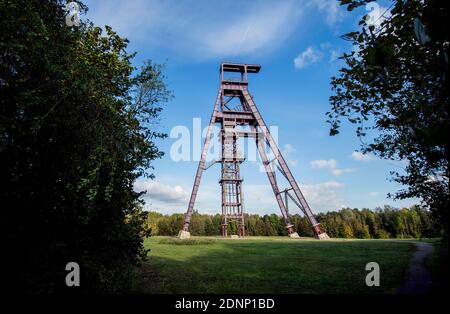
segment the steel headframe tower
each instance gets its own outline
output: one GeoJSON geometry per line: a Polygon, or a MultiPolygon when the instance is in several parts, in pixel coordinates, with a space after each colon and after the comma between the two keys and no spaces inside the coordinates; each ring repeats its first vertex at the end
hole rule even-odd
{"type": "Polygon", "coordinates": [[[178,236],[182,239],[190,238],[189,227],[197,194],[203,171],[216,162],[220,162],[222,166],[220,183],[222,188],[222,223],[221,228],[223,237],[227,237],[227,226],[229,221],[234,220],[238,222],[238,235],[242,238],[245,234],[243,207],[243,201],[242,180],[240,176],[240,164],[244,161],[237,147],[237,141],[239,137],[254,137],[263,164],[283,217],[289,236],[293,238],[299,238],[290,219],[288,211],[288,198],[303,211],[311,224],[316,238],[321,239],[329,238],[327,234],[321,231],[320,226],[313,214],[290,170],[277,145],[265,123],[248,90],[248,82],[247,77],[248,73],[259,73],[261,65],[249,64],[222,63],[220,69],[220,86],[208,128],[189,203],[183,227],[178,236]],[[222,145],[221,158],[206,166],[206,157],[212,136],[213,128],[217,122],[221,125],[220,138],[222,145]],[[288,188],[280,190],[275,173],[276,169],[282,174],[289,184],[288,188]],[[239,99],[239,105],[231,109],[229,105],[232,99],[239,99]],[[275,157],[269,161],[266,151],[267,144],[275,157]],[[236,128],[240,126],[249,126],[251,131],[241,131],[236,128]],[[225,74],[230,72],[241,74],[237,77],[230,77],[225,74]]]}

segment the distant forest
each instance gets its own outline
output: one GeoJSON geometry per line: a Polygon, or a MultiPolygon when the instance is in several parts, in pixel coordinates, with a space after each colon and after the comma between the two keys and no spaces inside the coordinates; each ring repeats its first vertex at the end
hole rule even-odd
{"type": "MultiPolygon", "coordinates": [[[[396,238],[420,238],[441,237],[441,230],[431,215],[429,211],[416,206],[409,208],[398,209],[388,206],[374,210],[345,208],[335,212],[320,213],[316,216],[322,227],[332,238],[355,238],[368,239],[373,238],[377,239],[396,238]]],[[[287,234],[282,217],[275,214],[261,216],[257,214],[245,214],[245,221],[246,235],[253,236],[283,236],[287,234]]],[[[182,227],[185,214],[164,215],[160,213],[149,211],[147,218],[147,226],[151,231],[151,235],[174,236],[182,227]]],[[[216,236],[220,235],[221,214],[214,215],[200,214],[196,210],[193,215],[189,231],[195,236],[216,236]]],[[[306,237],[312,237],[313,233],[307,218],[295,213],[291,218],[299,235],[306,237]]],[[[237,227],[236,223],[229,223],[228,234],[237,234],[237,227]]]]}

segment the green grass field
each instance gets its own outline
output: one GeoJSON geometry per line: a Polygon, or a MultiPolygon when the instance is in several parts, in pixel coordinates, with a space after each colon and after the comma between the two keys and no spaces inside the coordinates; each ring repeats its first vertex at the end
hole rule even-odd
{"type": "Polygon", "coordinates": [[[396,288],[402,284],[411,257],[415,249],[411,242],[392,240],[340,240],[320,241],[312,239],[292,239],[281,237],[254,237],[243,239],[224,239],[209,237],[194,237],[190,240],[184,241],[169,237],[153,237],[145,241],[145,247],[151,249],[148,262],[142,267],[138,283],[138,292],[151,293],[394,293],[396,288]],[[365,265],[371,261],[379,263],[381,270],[381,287],[367,287],[365,283],[366,272],[365,265]]]}

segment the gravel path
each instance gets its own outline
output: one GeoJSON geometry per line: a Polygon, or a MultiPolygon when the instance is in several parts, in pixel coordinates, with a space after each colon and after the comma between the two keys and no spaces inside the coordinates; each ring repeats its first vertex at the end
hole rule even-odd
{"type": "Polygon", "coordinates": [[[407,275],[407,279],[403,286],[398,289],[396,293],[403,294],[419,294],[427,292],[431,286],[432,282],[431,274],[426,267],[426,259],[430,256],[433,251],[433,246],[431,243],[421,242],[414,242],[417,248],[417,250],[411,260],[408,271],[407,275]]]}

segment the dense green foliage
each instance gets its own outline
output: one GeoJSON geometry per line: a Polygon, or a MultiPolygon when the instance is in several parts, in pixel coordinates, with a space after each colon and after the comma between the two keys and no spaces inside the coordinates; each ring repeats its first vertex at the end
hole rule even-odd
{"type": "MultiPolygon", "coordinates": [[[[342,118],[356,126],[356,132],[362,143],[362,151],[372,153],[386,159],[407,161],[404,172],[393,172],[393,179],[406,188],[395,193],[395,197],[402,199],[412,197],[420,198],[425,206],[432,210],[448,234],[449,204],[449,105],[450,101],[449,88],[449,38],[450,20],[449,7],[445,1],[437,0],[408,0],[406,1],[392,1],[390,16],[381,17],[376,20],[382,23],[378,26],[366,19],[362,19],[357,30],[346,34],[344,38],[352,43],[354,49],[340,58],[346,63],[337,77],[333,77],[331,83],[334,95],[330,97],[331,109],[327,114],[331,128],[331,135],[338,134],[342,118]]],[[[339,0],[350,11],[373,0],[339,0]]]]}
{"type": "Polygon", "coordinates": [[[0,0],[0,197],[2,204],[2,214],[0,218],[0,237],[2,245],[2,269],[7,272],[2,277],[2,284],[11,291],[43,292],[68,291],[116,291],[127,289],[134,269],[147,255],[142,243],[145,234],[144,217],[141,211],[140,194],[133,190],[134,180],[151,167],[151,161],[162,155],[153,142],[155,138],[165,136],[154,131],[153,123],[161,110],[160,103],[166,101],[170,95],[165,86],[160,66],[149,62],[138,72],[130,63],[134,55],[126,52],[127,40],[120,38],[109,26],[103,31],[89,22],[84,22],[78,27],[68,27],[65,22],[65,0],[0,0]],[[81,288],[67,288],[65,284],[67,262],[77,262],[81,269],[81,288]]]}
{"type": "MultiPolygon", "coordinates": [[[[408,238],[437,237],[441,236],[439,228],[431,217],[430,212],[415,206],[410,208],[404,208],[399,210],[386,206],[382,209],[371,210],[367,209],[360,210],[347,208],[336,212],[319,213],[317,217],[323,228],[332,238],[358,238],[365,239],[374,238],[378,239],[391,238],[408,238]]],[[[245,220],[246,234],[250,236],[282,236],[287,234],[282,217],[275,214],[261,216],[256,214],[245,214],[245,220]]],[[[155,212],[148,212],[147,223],[152,235],[176,235],[183,225],[183,215],[179,214],[165,215],[155,212]]],[[[189,229],[192,235],[203,236],[216,236],[220,234],[220,228],[221,218],[219,214],[214,215],[200,214],[194,210],[191,224],[189,229]]],[[[312,229],[306,217],[294,214],[291,220],[300,236],[313,237],[312,229]]],[[[237,234],[237,224],[230,223],[228,230],[230,234],[237,234]]]]}
{"type": "Polygon", "coordinates": [[[152,237],[145,241],[145,246],[151,250],[151,257],[143,265],[138,288],[140,292],[153,293],[303,293],[395,293],[397,287],[402,285],[410,259],[415,249],[413,244],[407,241],[377,240],[338,240],[322,241],[301,239],[296,240],[285,237],[266,237],[235,240],[230,239],[226,240],[210,238],[194,238],[195,244],[183,245],[186,241],[174,238],[152,237]],[[381,269],[381,285],[377,287],[368,287],[365,283],[366,270],[365,265],[370,261],[377,261],[381,269]]]}

